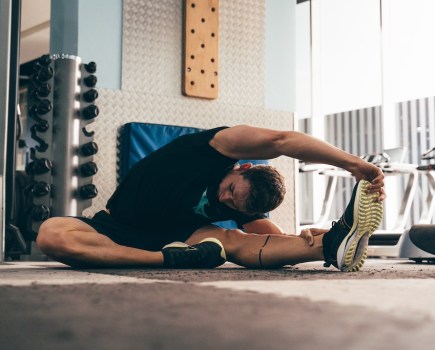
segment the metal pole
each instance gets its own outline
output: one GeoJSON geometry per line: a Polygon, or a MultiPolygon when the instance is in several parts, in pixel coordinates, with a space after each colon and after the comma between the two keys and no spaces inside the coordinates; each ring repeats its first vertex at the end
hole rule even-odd
{"type": "Polygon", "coordinates": [[[59,58],[54,60],[55,75],[54,80],[55,96],[53,122],[53,152],[52,157],[55,173],[53,176],[53,186],[54,190],[51,216],[74,216],[78,214],[76,206],[74,203],[74,191],[77,189],[73,187],[72,180],[74,173],[74,166],[72,162],[75,150],[78,146],[78,138],[79,132],[74,121],[78,119],[77,97],[79,89],[79,67],[82,60],[78,57],[70,55],[66,58],[59,58]]]}
{"type": "Polygon", "coordinates": [[[13,212],[15,197],[15,174],[16,170],[17,126],[18,105],[19,101],[18,95],[19,87],[19,72],[20,68],[19,64],[20,50],[21,10],[21,0],[16,0],[12,2],[11,21],[11,25],[10,60],[10,76],[9,80],[10,84],[9,97],[8,121],[7,134],[7,144],[6,173],[5,181],[6,189],[5,195],[6,199],[6,204],[5,213],[6,221],[13,220],[15,212],[13,212]]]}
{"type": "Polygon", "coordinates": [[[0,0],[0,41],[2,45],[0,52],[0,261],[4,261],[5,251],[5,188],[6,158],[7,152],[6,148],[7,142],[7,136],[9,108],[9,91],[10,69],[10,48],[12,0],[0,0]]]}

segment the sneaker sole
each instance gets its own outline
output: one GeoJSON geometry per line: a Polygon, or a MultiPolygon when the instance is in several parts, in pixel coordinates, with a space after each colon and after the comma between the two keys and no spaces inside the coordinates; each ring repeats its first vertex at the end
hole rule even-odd
{"type": "Polygon", "coordinates": [[[378,194],[367,194],[365,189],[371,183],[367,181],[361,181],[356,194],[354,208],[354,222],[352,227],[348,234],[339,247],[337,254],[338,267],[341,271],[348,272],[352,272],[359,271],[363,265],[367,256],[367,249],[369,238],[379,226],[382,220],[383,212],[383,205],[376,201],[378,194]]]}
{"type": "Polygon", "coordinates": [[[165,245],[162,249],[162,250],[166,248],[180,248],[187,247],[189,246],[185,243],[181,242],[172,242],[172,243],[165,245]]]}

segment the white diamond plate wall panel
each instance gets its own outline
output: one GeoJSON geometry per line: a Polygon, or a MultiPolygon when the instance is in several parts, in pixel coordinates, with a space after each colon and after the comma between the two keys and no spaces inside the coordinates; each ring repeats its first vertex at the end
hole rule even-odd
{"type": "Polygon", "coordinates": [[[122,64],[122,90],[139,91],[154,94],[160,94],[176,96],[180,94],[181,87],[182,27],[182,0],[123,0],[123,41],[122,64]]]}
{"type": "Polygon", "coordinates": [[[219,49],[220,63],[220,93],[223,101],[236,104],[244,104],[254,106],[264,106],[264,81],[265,59],[265,6],[264,1],[240,0],[222,0],[220,3],[220,45],[219,49]]]}
{"type": "MultiPolygon", "coordinates": [[[[146,1],[140,0],[124,0],[123,25],[123,49],[122,90],[139,91],[154,94],[177,96],[181,94],[182,60],[182,0],[172,0],[146,1]]],[[[254,106],[264,106],[265,22],[265,6],[263,1],[237,0],[220,0],[219,67],[219,101],[225,103],[233,103],[254,106]]]]}

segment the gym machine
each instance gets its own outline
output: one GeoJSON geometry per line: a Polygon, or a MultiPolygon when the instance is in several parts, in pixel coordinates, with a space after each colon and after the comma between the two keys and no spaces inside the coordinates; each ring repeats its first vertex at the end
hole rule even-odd
{"type": "Polygon", "coordinates": [[[95,87],[97,82],[95,61],[84,65],[80,58],[72,55],[43,55],[34,64],[34,72],[30,79],[28,92],[27,135],[23,135],[26,139],[21,139],[20,147],[29,144],[28,159],[24,173],[16,171],[15,210],[20,220],[12,226],[17,230],[16,237],[22,237],[17,245],[15,240],[6,245],[6,256],[11,259],[38,260],[39,251],[34,243],[40,225],[47,219],[54,216],[71,216],[82,215],[84,210],[90,206],[92,199],[99,193],[93,182],[93,177],[99,170],[93,158],[98,151],[98,147],[94,140],[94,132],[87,129],[99,114],[99,108],[94,104],[99,95],[95,87]]]}
{"type": "Polygon", "coordinates": [[[415,164],[411,164],[403,163],[403,159],[405,155],[405,150],[399,147],[398,149],[386,150],[382,154],[368,155],[364,156],[365,159],[381,168],[386,177],[397,176],[403,177],[406,182],[406,184],[398,213],[396,217],[394,226],[378,230],[370,237],[367,255],[374,257],[384,257],[393,258],[398,257],[398,243],[402,235],[406,228],[411,212],[412,206],[418,186],[419,173],[415,164]]]}
{"type": "MultiPolygon", "coordinates": [[[[403,199],[395,227],[389,230],[379,230],[374,233],[369,241],[368,256],[379,257],[407,259],[413,260],[418,263],[427,262],[435,262],[435,225],[431,225],[435,212],[435,199],[434,195],[435,187],[435,164],[430,164],[417,166],[410,164],[397,164],[384,162],[377,165],[383,170],[386,175],[409,174],[408,180],[403,199]],[[427,197],[423,204],[423,209],[420,215],[418,222],[406,230],[406,224],[411,212],[411,208],[418,185],[418,180],[421,175],[425,175],[429,185],[427,197]]],[[[435,159],[434,148],[422,154],[422,159],[430,162],[435,159]]]]}
{"type": "Polygon", "coordinates": [[[343,176],[348,177],[348,174],[346,172],[342,171],[335,167],[329,165],[323,164],[300,162],[299,165],[299,173],[321,175],[325,175],[327,179],[325,194],[322,206],[321,211],[318,217],[312,221],[308,222],[307,221],[301,222],[301,228],[311,228],[309,227],[323,228],[330,227],[329,221],[330,213],[335,192],[337,185],[338,177],[343,176]]]}
{"type": "Polygon", "coordinates": [[[418,263],[427,262],[435,262],[435,225],[431,224],[435,214],[435,147],[422,154],[422,160],[430,162],[428,164],[417,166],[417,170],[427,178],[428,186],[428,192],[425,200],[423,204],[423,209],[418,224],[414,225],[402,235],[398,243],[399,249],[398,257],[411,259],[418,263]]]}

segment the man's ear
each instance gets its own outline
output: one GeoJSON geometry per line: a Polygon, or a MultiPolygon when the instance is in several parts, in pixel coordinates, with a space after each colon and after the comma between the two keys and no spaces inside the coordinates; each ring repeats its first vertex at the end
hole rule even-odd
{"type": "Polygon", "coordinates": [[[253,165],[253,164],[249,162],[247,163],[241,164],[239,168],[239,170],[244,171],[245,171],[251,168],[253,165]]]}

